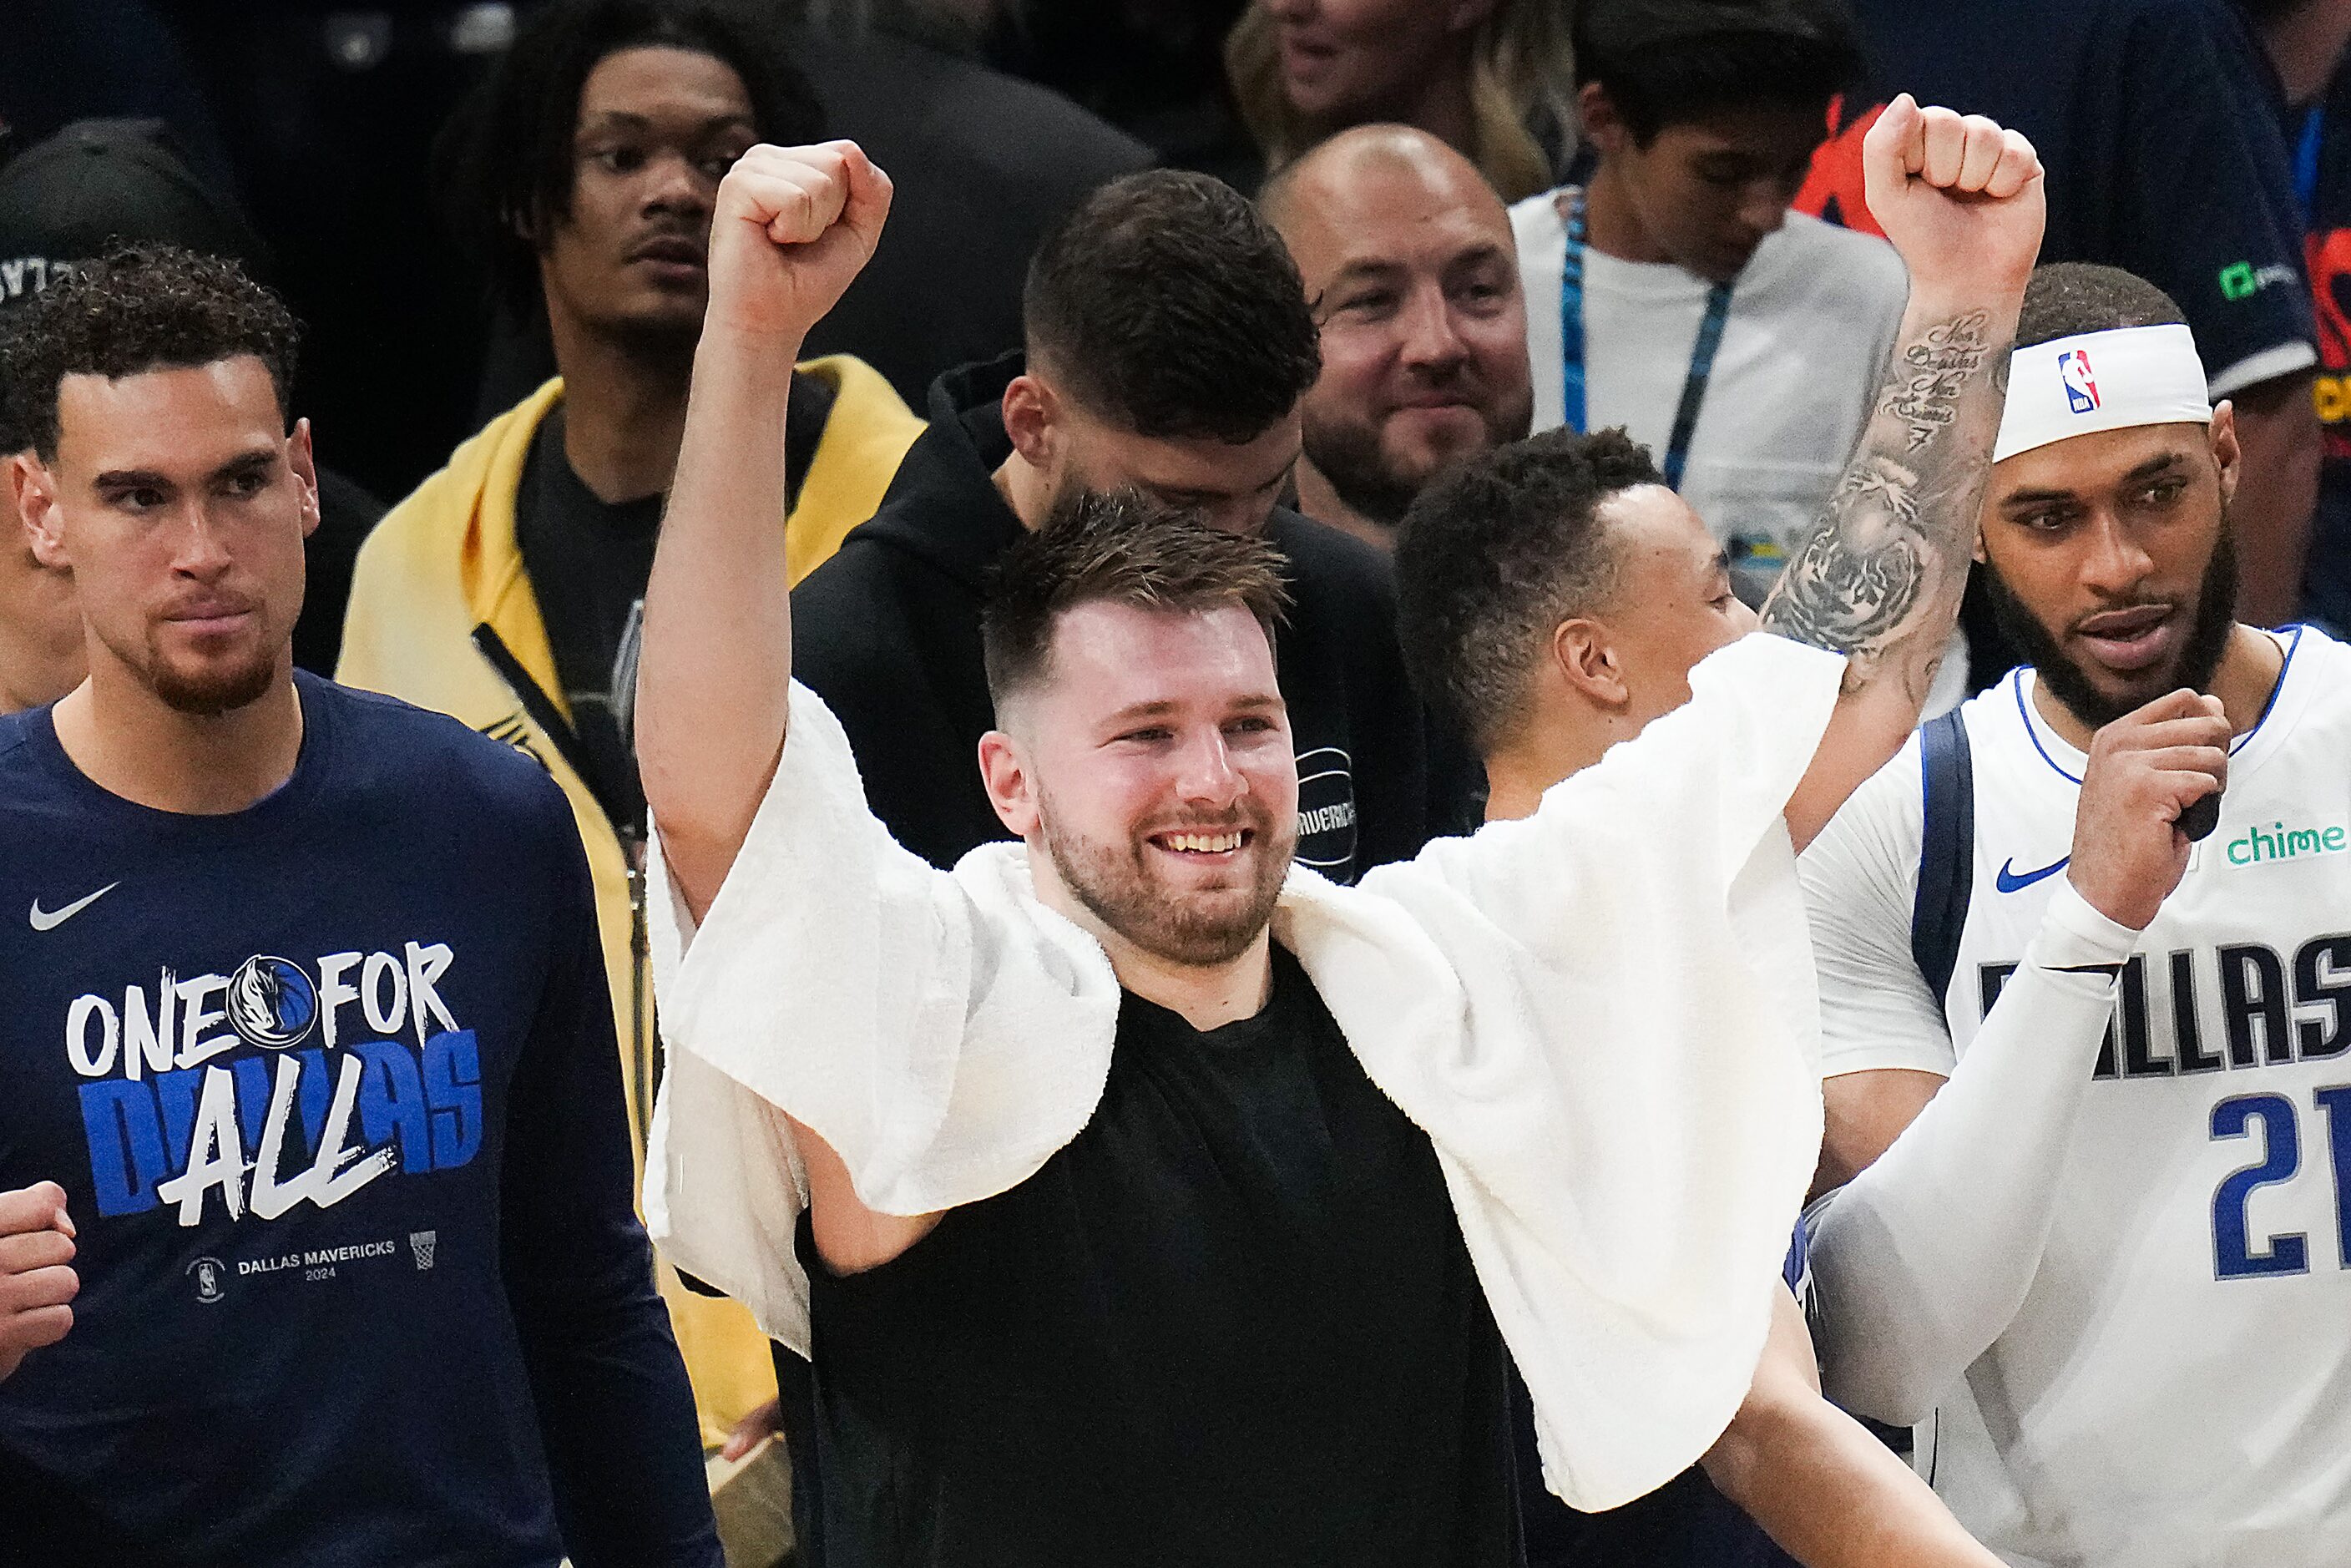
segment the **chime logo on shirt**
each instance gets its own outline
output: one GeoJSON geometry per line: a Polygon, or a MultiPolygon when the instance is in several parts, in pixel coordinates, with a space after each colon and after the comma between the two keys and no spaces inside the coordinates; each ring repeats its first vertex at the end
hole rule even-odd
{"type": "Polygon", "coordinates": [[[2227,862],[2235,867],[2319,855],[2343,852],[2351,848],[2351,832],[2339,823],[2290,828],[2279,821],[2265,831],[2255,825],[2225,845],[2227,862]]]}
{"type": "Polygon", "coordinates": [[[64,1053],[77,1077],[99,1213],[115,1217],[173,1204],[182,1227],[199,1225],[215,1191],[228,1219],[276,1219],[306,1201],[323,1209],[394,1171],[413,1176],[465,1166],[477,1155],[484,1137],[480,1052],[475,1030],[460,1027],[439,988],[455,956],[447,944],[406,942],[403,950],[325,954],[309,966],[273,954],[254,954],[229,973],[180,977],[169,965],[118,988],[79,995],[65,1009],[64,1053]]]}
{"type": "Polygon", "coordinates": [[[2060,354],[2057,361],[2060,376],[2065,390],[2070,412],[2075,414],[2087,414],[2100,409],[2101,402],[2085,350],[2075,349],[2060,354]]]}

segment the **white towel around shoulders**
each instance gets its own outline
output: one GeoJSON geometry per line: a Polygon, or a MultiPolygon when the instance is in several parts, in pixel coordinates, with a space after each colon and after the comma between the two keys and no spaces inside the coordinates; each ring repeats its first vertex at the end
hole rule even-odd
{"type": "MultiPolygon", "coordinates": [[[[1351,890],[1294,867],[1282,891],[1272,934],[1297,956],[1373,1081],[1432,1137],[1477,1273],[1533,1398],[1548,1484],[1574,1507],[1603,1510],[1655,1490],[1711,1447],[1744,1398],[1764,1341],[1778,1272],[1821,1143],[1817,1014],[1807,925],[1782,813],[1825,728],[1844,670],[1844,659],[1759,632],[1699,664],[1692,701],[1549,792],[1534,817],[1433,842],[1415,861],[1376,869],[1351,890]]],[[[985,845],[943,873],[897,846],[867,809],[844,733],[815,695],[795,685],[788,744],[743,850],[696,932],[653,858],[653,954],[668,1060],[646,1165],[647,1218],[674,1262],[747,1304],[768,1333],[805,1352],[809,1296],[791,1243],[806,1183],[783,1110],[831,1145],[872,1207],[913,1215],[980,1200],[1022,1182],[1085,1126],[1110,1065],[1121,990],[1100,945],[1036,899],[1020,844],[985,845]]]]}

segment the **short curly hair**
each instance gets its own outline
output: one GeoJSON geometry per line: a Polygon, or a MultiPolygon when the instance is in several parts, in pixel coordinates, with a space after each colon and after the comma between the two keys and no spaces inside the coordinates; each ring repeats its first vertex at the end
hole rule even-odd
{"type": "Polygon", "coordinates": [[[1024,333],[1031,368],[1048,370],[1089,411],[1146,438],[1212,438],[1234,445],[1254,441],[1295,409],[1320,375],[1319,337],[1300,273],[1283,241],[1249,200],[1218,180],[1201,173],[1158,170],[1126,176],[1098,190],[1047,234],[1030,261],[1024,290],[1024,333]]]}
{"type": "Polygon", "coordinates": [[[1047,671],[1055,625],[1061,613],[1088,603],[1105,601],[1182,613],[1238,606],[1249,610],[1272,638],[1290,605],[1283,556],[1265,539],[1217,528],[1192,510],[1168,506],[1135,490],[1074,493],[1057,506],[1043,526],[1020,539],[998,559],[991,573],[982,622],[985,669],[991,697],[998,704],[1047,671]]]}
{"type": "Polygon", "coordinates": [[[46,462],[54,460],[59,434],[59,386],[68,375],[91,374],[112,380],[162,369],[194,368],[248,354],[267,367],[283,416],[288,408],[300,335],[296,319],[277,295],[255,282],[234,262],[171,246],[119,246],[73,270],[19,308],[0,351],[5,354],[8,438],[31,445],[46,462]]]}
{"type": "Polygon", "coordinates": [[[1648,450],[1617,427],[1584,434],[1562,428],[1500,447],[1439,477],[1415,500],[1399,528],[1395,554],[1400,643],[1408,671],[1423,699],[1461,726],[1483,753],[1510,739],[1520,720],[1527,676],[1558,623],[1604,605],[1616,586],[1617,556],[1598,520],[1599,507],[1621,490],[1665,482],[1648,450]]]}
{"type": "Polygon", "coordinates": [[[2157,286],[2124,269],[2095,264],[2066,262],[2041,265],[2032,273],[2024,296],[2014,344],[2022,349],[2085,333],[2147,326],[2186,324],[2185,315],[2169,295],[2157,286]]]}

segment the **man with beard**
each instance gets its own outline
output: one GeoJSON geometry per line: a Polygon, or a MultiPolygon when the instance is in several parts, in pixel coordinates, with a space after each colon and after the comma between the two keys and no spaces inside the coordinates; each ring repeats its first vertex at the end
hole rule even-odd
{"type": "Polygon", "coordinates": [[[1298,265],[1319,331],[1322,371],[1301,402],[1302,455],[1296,474],[1301,510],[1385,549],[1410,502],[1443,466],[1525,436],[1531,419],[1524,312],[1509,214],[1476,166],[1437,137],[1409,127],[1374,124],[1341,132],[1274,176],[1258,200],[1298,265]]]}
{"type": "Polygon", "coordinates": [[[2310,627],[2276,633],[2237,623],[2229,505],[2241,460],[2230,404],[2207,405],[2205,371],[2172,300],[2130,274],[2079,265],[2043,268],[2027,297],[1979,554],[2004,625],[2032,663],[1934,725],[1850,802],[1802,861],[1821,975],[1828,1123],[1823,1180],[1841,1183],[1814,1234],[1824,1377],[1831,1396],[1873,1418],[1917,1427],[1921,1462],[1959,1518],[2011,1562],[2320,1568],[2351,1560],[2351,1405],[2339,1396],[2351,1360],[2351,1102],[2342,1056],[2351,1042],[2351,653],[2310,627]]]}
{"type": "Polygon", "coordinates": [[[297,332],[282,305],[225,261],[161,247],[112,253],[53,283],[11,332],[8,373],[33,451],[7,459],[14,507],[42,562],[73,573],[89,675],[63,699],[0,722],[0,1479],[8,1542],[45,1564],[554,1563],[716,1566],[719,1560],[687,1387],[632,1207],[631,1154],[587,870],[563,795],[533,761],[452,721],[296,671],[290,647],[319,504],[308,423],[286,417],[297,332]]]}
{"type": "Polygon", "coordinates": [[[901,843],[943,869],[1006,831],[969,762],[994,719],[982,659],[981,616],[990,566],[1075,491],[1133,488],[1270,540],[1286,559],[1293,606],[1278,654],[1303,783],[1298,858],[1341,882],[1409,854],[1459,817],[1467,789],[1453,759],[1429,737],[1395,645],[1393,579],[1379,553],[1280,504],[1301,453],[1299,405],[1318,373],[1316,330],[1295,267],[1279,237],[1243,196],[1207,175],[1154,170],[1111,182],[1062,217],[1040,244],[1026,273],[1022,351],[943,375],[931,389],[928,428],[912,446],[879,512],[793,595],[794,669],[848,730],[872,810],[901,843]]]}
{"type": "MultiPolygon", "coordinates": [[[[1273,651],[1280,559],[1263,539],[1127,497],[1075,497],[1001,556],[982,637],[998,724],[977,747],[986,795],[1017,843],[982,848],[942,873],[894,842],[866,805],[843,727],[790,674],[793,607],[773,586],[790,350],[872,251],[890,187],[854,146],[754,150],[720,188],[712,293],[675,493],[652,580],[638,717],[658,842],[653,902],[669,1055],[649,1165],[647,1207],[684,1266],[738,1297],[812,1362],[826,1563],[1505,1565],[1518,1559],[1503,1362],[1526,1379],[1549,1485],[1583,1507],[1616,1505],[1668,1479],[1714,1443],[1750,1391],[1773,1312],[1789,1229],[1819,1148],[1809,957],[1792,857],[1912,727],[1956,613],[2001,393],[1997,379],[2040,230],[2039,170],[2022,138],[1904,101],[1873,141],[1873,200],[1917,280],[1897,358],[1842,497],[1763,615],[1765,627],[1698,664],[1689,702],[1554,790],[1536,811],[1340,885],[1292,866],[1300,778],[1273,651]]],[[[1837,1508],[1795,1542],[1822,1563],[1914,1563],[1837,1508]]]]}

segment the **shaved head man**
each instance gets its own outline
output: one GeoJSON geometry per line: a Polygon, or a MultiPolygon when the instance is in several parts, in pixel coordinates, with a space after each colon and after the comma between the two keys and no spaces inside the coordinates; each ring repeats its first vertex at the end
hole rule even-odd
{"type": "Polygon", "coordinates": [[[1386,547],[1409,503],[1439,469],[1527,434],[1532,413],[1524,311],[1510,220],[1502,203],[1470,162],[1428,133],[1398,125],[1369,125],[1332,137],[1281,172],[1266,189],[1260,204],[1299,265],[1321,335],[1322,371],[1303,402],[1303,455],[1297,472],[1301,511],[1386,547]]]}

